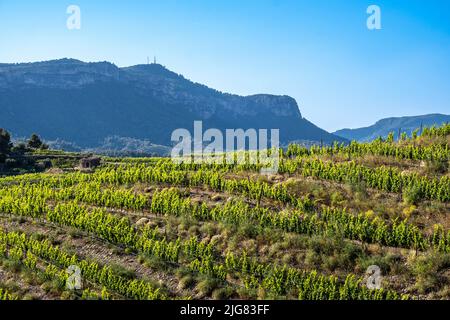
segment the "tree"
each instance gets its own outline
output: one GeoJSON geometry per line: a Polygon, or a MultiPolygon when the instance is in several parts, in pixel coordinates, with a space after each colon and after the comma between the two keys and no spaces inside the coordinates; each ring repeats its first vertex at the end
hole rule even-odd
{"type": "Polygon", "coordinates": [[[21,142],[17,144],[11,149],[12,153],[23,154],[27,152],[29,150],[25,143],[21,142]]]}
{"type": "Polygon", "coordinates": [[[9,154],[12,146],[10,135],[5,129],[1,128],[0,129],[0,162],[4,162],[5,158],[6,160],[6,155],[9,154]]]}
{"type": "Polygon", "coordinates": [[[37,134],[32,134],[29,140],[28,141],[28,147],[32,149],[38,149],[42,147],[43,145],[42,141],[41,140],[37,134]]]}

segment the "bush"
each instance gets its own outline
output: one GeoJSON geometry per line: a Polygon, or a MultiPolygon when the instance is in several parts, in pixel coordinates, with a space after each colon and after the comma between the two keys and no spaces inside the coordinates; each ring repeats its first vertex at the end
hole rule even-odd
{"type": "Polygon", "coordinates": [[[72,159],[66,158],[56,158],[51,160],[51,164],[49,166],[57,168],[65,169],[74,168],[78,163],[77,161],[72,159]]]}
{"type": "Polygon", "coordinates": [[[20,261],[6,259],[2,261],[1,265],[6,269],[14,273],[20,273],[22,269],[22,265],[20,261]]]}
{"type": "Polygon", "coordinates": [[[159,257],[154,256],[150,256],[146,255],[147,256],[142,256],[143,260],[142,264],[148,268],[157,269],[167,269],[168,265],[167,261],[159,257]]]}
{"type": "Polygon", "coordinates": [[[219,283],[220,282],[216,279],[209,277],[206,278],[198,283],[196,287],[196,290],[202,295],[206,296],[210,294],[214,289],[218,287],[219,283]]]}
{"type": "Polygon", "coordinates": [[[305,263],[312,268],[314,268],[319,267],[322,261],[320,254],[316,253],[314,250],[308,249],[305,256],[305,263]]]}
{"type": "Polygon", "coordinates": [[[71,238],[74,239],[78,239],[82,238],[83,234],[82,232],[76,229],[70,229],[68,233],[71,238]]]}
{"type": "Polygon", "coordinates": [[[257,293],[255,289],[242,287],[239,287],[236,291],[240,299],[247,300],[253,300],[257,297],[257,293]]]}
{"type": "Polygon", "coordinates": [[[351,192],[359,194],[363,197],[367,197],[368,195],[366,182],[363,180],[362,180],[355,182],[351,182],[349,183],[350,189],[351,192]]]}
{"type": "Polygon", "coordinates": [[[134,271],[129,270],[122,266],[115,264],[111,264],[110,266],[112,271],[117,274],[124,278],[128,279],[132,279],[136,277],[134,271]]]}
{"type": "Polygon", "coordinates": [[[15,168],[19,166],[19,162],[15,159],[8,158],[5,160],[5,164],[7,168],[15,168]]]}
{"type": "MultiPolygon", "coordinates": [[[[412,263],[412,272],[415,277],[416,275],[416,282],[415,286],[419,293],[424,294],[436,288],[440,285],[438,270],[442,268],[441,259],[442,261],[442,256],[440,255],[427,254],[427,255],[420,256],[414,259],[412,263]]],[[[447,264],[447,262],[443,265],[447,264]]]]}
{"type": "Polygon", "coordinates": [[[179,284],[180,288],[185,289],[190,287],[195,283],[195,279],[190,275],[187,275],[180,279],[179,284]]]}
{"type": "Polygon", "coordinates": [[[345,198],[344,197],[340,192],[336,191],[332,193],[330,198],[332,207],[333,206],[339,206],[343,204],[345,202],[345,198]]]}
{"type": "Polygon", "coordinates": [[[217,228],[217,224],[210,222],[206,222],[201,226],[199,230],[207,235],[211,237],[212,236],[218,233],[217,228]]]}
{"type": "Polygon", "coordinates": [[[381,268],[382,275],[386,275],[390,273],[394,269],[399,269],[395,266],[401,264],[401,256],[393,254],[386,254],[388,255],[366,256],[360,256],[358,259],[358,268],[360,272],[365,272],[370,265],[375,265],[381,268]]]}
{"type": "Polygon", "coordinates": [[[231,288],[218,288],[220,289],[215,289],[212,293],[212,298],[216,300],[224,300],[229,299],[233,292],[231,288]]]}
{"type": "Polygon", "coordinates": [[[403,199],[405,203],[410,205],[415,204],[422,198],[422,191],[418,185],[410,184],[412,185],[410,185],[403,189],[403,199]]]}
{"type": "Polygon", "coordinates": [[[449,161],[445,159],[443,160],[430,160],[426,162],[426,167],[427,173],[432,174],[443,174],[447,173],[449,166],[449,161]]]}
{"type": "Polygon", "coordinates": [[[259,228],[253,224],[249,223],[244,223],[238,226],[237,235],[243,238],[254,238],[258,235],[259,231],[259,228]]]}
{"type": "Polygon", "coordinates": [[[53,294],[54,295],[59,295],[64,291],[65,287],[65,283],[56,279],[48,281],[47,281],[41,285],[41,288],[47,293],[53,294]]]}

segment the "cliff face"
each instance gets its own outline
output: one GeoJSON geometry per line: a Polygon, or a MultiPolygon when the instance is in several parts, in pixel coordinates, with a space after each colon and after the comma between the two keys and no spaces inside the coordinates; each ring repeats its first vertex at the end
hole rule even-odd
{"type": "Polygon", "coordinates": [[[221,129],[230,128],[280,129],[280,137],[283,143],[298,140],[308,140],[330,142],[334,140],[344,140],[326,132],[303,119],[295,100],[288,96],[278,96],[263,94],[248,96],[241,96],[224,93],[190,81],[158,64],[140,65],[124,68],[120,68],[108,62],[88,63],[70,59],[43,62],[16,64],[0,64],[0,127],[5,127],[18,136],[26,136],[33,132],[38,132],[48,139],[61,139],[90,147],[95,146],[111,136],[117,136],[144,139],[158,144],[169,145],[171,132],[177,128],[191,129],[194,120],[204,120],[204,128],[213,127],[221,129]]]}
{"type": "Polygon", "coordinates": [[[148,65],[140,65],[121,69],[126,75],[126,79],[131,82],[140,81],[137,85],[149,91],[156,97],[162,98],[171,103],[181,103],[187,106],[190,111],[200,113],[206,120],[214,115],[221,116],[222,111],[226,113],[225,117],[234,116],[254,116],[258,114],[266,112],[278,116],[289,116],[301,118],[301,115],[295,99],[287,96],[278,96],[263,94],[243,97],[241,96],[223,93],[200,84],[191,82],[183,77],[172,72],[157,64],[152,64],[148,65]]]}

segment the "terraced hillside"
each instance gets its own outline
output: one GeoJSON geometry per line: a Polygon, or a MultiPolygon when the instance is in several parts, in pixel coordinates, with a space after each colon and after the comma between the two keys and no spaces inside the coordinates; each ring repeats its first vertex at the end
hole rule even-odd
{"type": "Polygon", "coordinates": [[[392,136],[369,143],[307,148],[294,145],[283,151],[278,175],[261,175],[259,165],[197,164],[175,164],[168,158],[104,158],[101,166],[92,171],[62,170],[0,178],[0,299],[337,299],[450,299],[450,125],[438,128],[425,129],[422,135],[394,141],[392,136]],[[367,288],[368,266],[381,268],[381,289],[367,288]],[[79,268],[82,284],[81,289],[68,289],[67,284],[73,275],[66,269],[79,268]]]}

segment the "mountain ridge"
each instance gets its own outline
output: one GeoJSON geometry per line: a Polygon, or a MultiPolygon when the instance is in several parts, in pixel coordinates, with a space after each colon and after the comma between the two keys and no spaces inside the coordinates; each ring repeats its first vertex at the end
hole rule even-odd
{"type": "Polygon", "coordinates": [[[450,115],[435,113],[429,114],[413,116],[393,117],[384,118],[377,121],[372,126],[351,129],[347,128],[338,130],[332,133],[334,134],[350,140],[354,140],[362,142],[366,142],[371,141],[381,136],[384,138],[391,132],[393,132],[395,138],[398,138],[398,131],[404,132],[411,136],[412,131],[421,127],[437,125],[438,126],[446,122],[450,122],[450,115]]]}
{"type": "Polygon", "coordinates": [[[158,64],[138,65],[120,68],[109,62],[84,62],[77,59],[65,59],[43,61],[34,63],[0,64],[0,124],[17,136],[27,136],[34,132],[38,132],[47,140],[55,140],[59,139],[88,148],[99,146],[109,137],[115,136],[139,139],[159,145],[171,145],[170,134],[174,129],[181,128],[191,129],[194,120],[203,120],[206,128],[256,128],[280,128],[280,139],[282,144],[300,140],[322,141],[326,143],[347,140],[334,136],[303,118],[295,99],[288,96],[261,94],[242,96],[222,92],[192,81],[158,64]]]}

